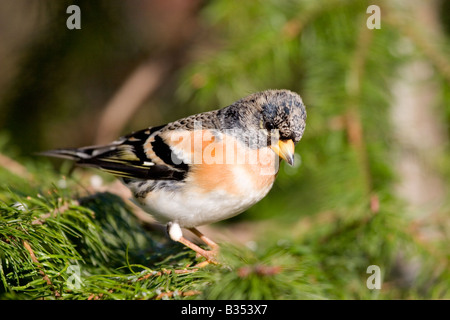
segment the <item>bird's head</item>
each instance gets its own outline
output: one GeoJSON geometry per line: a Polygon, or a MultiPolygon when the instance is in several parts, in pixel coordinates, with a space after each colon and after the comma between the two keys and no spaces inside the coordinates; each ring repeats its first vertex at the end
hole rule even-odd
{"type": "Polygon", "coordinates": [[[294,147],[300,140],[305,129],[306,113],[305,107],[301,98],[298,94],[288,90],[267,90],[261,92],[255,93],[248,96],[223,109],[222,112],[227,115],[222,119],[227,119],[223,125],[228,129],[237,129],[236,137],[243,141],[251,148],[257,148],[268,146],[283,159],[292,165],[294,160],[294,147]]]}

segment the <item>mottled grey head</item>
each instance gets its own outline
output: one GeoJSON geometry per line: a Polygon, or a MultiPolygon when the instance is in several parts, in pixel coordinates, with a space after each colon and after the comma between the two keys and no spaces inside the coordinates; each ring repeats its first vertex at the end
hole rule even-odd
{"type": "Polygon", "coordinates": [[[306,113],[305,107],[300,96],[297,94],[288,90],[268,90],[256,93],[250,95],[219,111],[222,123],[223,129],[236,130],[235,136],[250,147],[256,148],[266,146],[271,146],[274,151],[287,161],[292,164],[293,158],[293,146],[299,142],[305,129],[306,113]]]}

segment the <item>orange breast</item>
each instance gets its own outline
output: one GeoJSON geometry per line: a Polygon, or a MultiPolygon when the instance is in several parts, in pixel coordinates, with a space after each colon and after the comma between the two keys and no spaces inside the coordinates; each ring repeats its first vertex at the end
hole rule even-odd
{"type": "Polygon", "coordinates": [[[187,179],[192,181],[194,185],[198,187],[200,192],[206,193],[217,190],[222,190],[230,194],[241,195],[250,192],[257,192],[268,188],[272,185],[278,170],[278,158],[272,150],[268,147],[257,150],[253,150],[248,148],[239,141],[232,137],[223,135],[216,136],[211,130],[198,130],[194,132],[185,132],[179,135],[178,139],[171,143],[177,150],[185,155],[189,155],[191,166],[187,179]]]}

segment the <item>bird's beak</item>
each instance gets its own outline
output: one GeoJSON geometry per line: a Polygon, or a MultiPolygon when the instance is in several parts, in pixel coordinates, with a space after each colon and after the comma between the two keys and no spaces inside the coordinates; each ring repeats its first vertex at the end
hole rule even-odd
{"type": "Polygon", "coordinates": [[[279,140],[277,144],[273,145],[271,145],[272,150],[277,154],[278,154],[280,158],[284,159],[288,164],[292,166],[294,163],[294,156],[295,146],[293,140],[289,139],[291,140],[279,140]]]}

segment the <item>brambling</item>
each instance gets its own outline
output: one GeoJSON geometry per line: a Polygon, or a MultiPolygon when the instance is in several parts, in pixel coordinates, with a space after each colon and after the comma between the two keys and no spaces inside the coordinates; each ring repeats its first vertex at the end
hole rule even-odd
{"type": "Polygon", "coordinates": [[[159,222],[167,225],[168,234],[172,240],[182,243],[206,258],[209,262],[214,262],[218,249],[217,244],[198,231],[197,227],[230,218],[244,211],[262,199],[271,189],[279,167],[279,160],[283,159],[292,165],[294,161],[294,147],[300,140],[305,129],[306,113],[305,107],[300,96],[288,90],[268,90],[252,94],[222,109],[196,114],[161,126],[151,127],[126,135],[107,145],[68,149],[60,149],[43,152],[47,155],[75,160],[77,165],[87,167],[95,167],[119,177],[132,192],[135,202],[159,222]],[[181,228],[187,228],[212,249],[204,250],[184,237],[181,228]]]}

